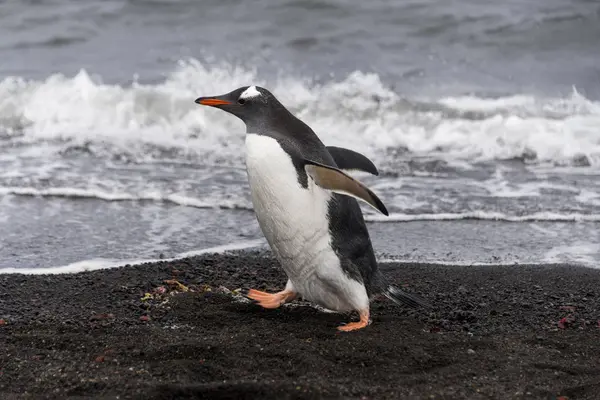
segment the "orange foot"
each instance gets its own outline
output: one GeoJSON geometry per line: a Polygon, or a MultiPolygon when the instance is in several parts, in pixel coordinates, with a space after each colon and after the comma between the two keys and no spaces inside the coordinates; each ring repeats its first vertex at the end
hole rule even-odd
{"type": "Polygon", "coordinates": [[[254,289],[250,289],[247,294],[247,297],[253,300],[263,307],[269,309],[274,309],[279,307],[283,304],[287,302],[291,301],[296,298],[297,294],[294,292],[285,290],[272,294],[265,292],[259,291],[254,289]]]}
{"type": "Polygon", "coordinates": [[[338,327],[337,329],[341,331],[346,331],[344,332],[352,331],[364,328],[369,325],[369,310],[367,309],[368,310],[363,310],[359,311],[360,318],[359,322],[354,322],[343,325],[338,327]]]}

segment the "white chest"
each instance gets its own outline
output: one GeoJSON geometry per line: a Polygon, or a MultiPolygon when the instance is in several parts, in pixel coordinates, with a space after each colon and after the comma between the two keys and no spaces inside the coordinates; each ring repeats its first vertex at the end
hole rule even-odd
{"type": "Polygon", "coordinates": [[[333,310],[345,311],[367,309],[369,301],[364,285],[350,278],[342,271],[339,258],[331,246],[331,236],[329,230],[328,210],[331,193],[315,185],[312,179],[308,178],[308,188],[303,188],[298,181],[296,170],[289,155],[284,151],[275,139],[265,136],[253,134],[246,134],[247,157],[246,162],[253,204],[259,224],[273,252],[280,262],[294,289],[306,299],[333,310]]]}
{"type": "Polygon", "coordinates": [[[254,208],[263,233],[290,278],[311,272],[319,263],[326,262],[325,258],[336,257],[331,250],[328,217],[328,204],[331,193],[318,187],[308,178],[308,188],[302,188],[297,178],[297,173],[290,156],[284,151],[276,140],[267,136],[247,134],[246,138],[247,156],[247,169],[254,208]]]}

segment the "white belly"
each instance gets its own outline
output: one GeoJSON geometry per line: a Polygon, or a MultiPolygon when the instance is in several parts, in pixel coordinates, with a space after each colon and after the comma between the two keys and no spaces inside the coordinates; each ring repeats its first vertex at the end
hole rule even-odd
{"type": "Polygon", "coordinates": [[[252,134],[246,134],[247,157],[246,164],[254,209],[262,231],[296,291],[308,300],[315,302],[327,308],[343,311],[363,308],[369,304],[364,285],[348,277],[341,268],[339,259],[331,247],[331,238],[328,221],[328,204],[332,193],[315,185],[312,179],[308,178],[308,189],[302,188],[297,178],[297,173],[290,157],[280,146],[276,140],[267,136],[252,134]]]}

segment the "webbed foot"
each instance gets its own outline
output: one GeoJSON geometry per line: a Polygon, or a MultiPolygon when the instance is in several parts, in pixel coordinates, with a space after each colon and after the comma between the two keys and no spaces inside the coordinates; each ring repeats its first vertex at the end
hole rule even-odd
{"type": "Polygon", "coordinates": [[[297,297],[297,293],[293,292],[294,291],[285,290],[272,294],[266,292],[260,291],[254,289],[250,289],[246,295],[249,298],[253,300],[258,304],[264,308],[270,309],[274,309],[279,307],[285,303],[289,302],[293,300],[297,297]]]}
{"type": "Polygon", "coordinates": [[[336,329],[347,332],[356,330],[364,328],[369,325],[370,321],[369,320],[369,310],[367,309],[368,310],[363,310],[359,311],[360,319],[358,322],[353,322],[340,326],[336,329]]]}

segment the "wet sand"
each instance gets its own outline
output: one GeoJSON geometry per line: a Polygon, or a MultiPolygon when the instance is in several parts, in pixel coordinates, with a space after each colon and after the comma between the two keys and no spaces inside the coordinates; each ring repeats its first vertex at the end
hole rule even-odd
{"type": "Polygon", "coordinates": [[[255,288],[272,291],[282,288],[286,280],[275,261],[263,253],[238,253],[229,255],[205,255],[194,258],[67,275],[0,275],[0,398],[132,398],[141,399],[198,398],[222,399],[227,398],[296,399],[308,398],[423,399],[554,399],[564,396],[570,399],[595,399],[600,389],[600,270],[565,265],[541,266],[450,266],[388,263],[381,266],[388,277],[406,290],[418,294],[437,307],[431,312],[402,308],[381,297],[372,303],[372,325],[358,332],[337,333],[337,325],[356,319],[356,315],[325,313],[301,302],[275,310],[265,310],[244,301],[235,289],[255,288]]]}

